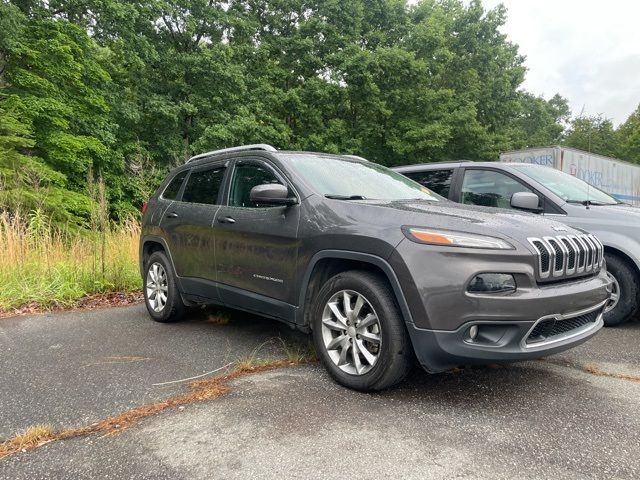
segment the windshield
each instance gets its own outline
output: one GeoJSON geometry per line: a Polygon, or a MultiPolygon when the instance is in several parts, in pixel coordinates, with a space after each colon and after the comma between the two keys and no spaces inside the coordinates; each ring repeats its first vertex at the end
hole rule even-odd
{"type": "Polygon", "coordinates": [[[522,173],[543,185],[568,203],[581,203],[597,205],[609,205],[621,203],[614,198],[602,191],[573,176],[558,170],[548,167],[532,165],[514,165],[511,167],[522,173]]]}
{"type": "Polygon", "coordinates": [[[288,162],[311,187],[319,193],[330,198],[337,198],[347,200],[367,199],[384,200],[397,200],[418,199],[436,202],[444,199],[421,185],[400,174],[385,167],[371,162],[364,162],[347,158],[328,157],[310,154],[286,154],[288,162]]]}

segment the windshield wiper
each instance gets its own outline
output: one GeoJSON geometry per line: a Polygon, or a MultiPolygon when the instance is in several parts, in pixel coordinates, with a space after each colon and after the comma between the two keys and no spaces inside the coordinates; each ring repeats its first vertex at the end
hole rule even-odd
{"type": "Polygon", "coordinates": [[[615,205],[620,203],[621,202],[611,203],[607,203],[590,200],[565,200],[568,202],[566,203],[579,204],[586,206],[602,206],[615,205]]]}
{"type": "Polygon", "coordinates": [[[361,195],[341,195],[325,194],[324,196],[327,198],[331,199],[344,200],[366,200],[366,197],[365,197],[361,195]]]}

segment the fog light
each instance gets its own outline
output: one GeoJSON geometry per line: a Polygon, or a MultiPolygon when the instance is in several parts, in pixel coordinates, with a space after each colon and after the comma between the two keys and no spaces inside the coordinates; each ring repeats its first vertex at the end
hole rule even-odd
{"type": "Polygon", "coordinates": [[[505,293],[514,292],[516,289],[516,284],[515,279],[512,274],[490,273],[483,273],[485,274],[480,274],[473,278],[468,287],[468,292],[475,293],[505,293]]]}
{"type": "Polygon", "coordinates": [[[478,332],[478,326],[474,325],[475,326],[470,327],[469,332],[468,331],[470,340],[474,340],[477,336],[478,332]]]}

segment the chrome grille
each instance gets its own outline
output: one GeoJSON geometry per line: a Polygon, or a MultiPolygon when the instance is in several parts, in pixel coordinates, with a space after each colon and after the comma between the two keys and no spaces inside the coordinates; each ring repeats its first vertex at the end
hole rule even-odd
{"type": "Polygon", "coordinates": [[[604,252],[603,244],[592,234],[581,234],[561,236],[547,236],[539,238],[528,238],[529,242],[537,253],[537,264],[539,277],[544,280],[551,280],[569,276],[598,271],[602,265],[604,252]]]}

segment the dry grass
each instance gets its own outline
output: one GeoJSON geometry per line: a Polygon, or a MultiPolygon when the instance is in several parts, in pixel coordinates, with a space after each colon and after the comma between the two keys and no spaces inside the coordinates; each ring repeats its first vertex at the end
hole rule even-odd
{"type": "Polygon", "coordinates": [[[579,370],[592,375],[603,377],[612,378],[640,383],[640,375],[636,375],[623,373],[610,372],[606,371],[595,365],[591,364],[583,364],[575,362],[571,360],[559,360],[547,358],[540,358],[539,361],[547,362],[553,364],[567,367],[579,370]]]}
{"type": "Polygon", "coordinates": [[[56,435],[53,428],[49,425],[37,425],[29,428],[8,441],[0,444],[0,458],[2,458],[5,451],[14,453],[18,452],[31,450],[51,441],[55,438],[56,435]]]}
{"type": "Polygon", "coordinates": [[[588,373],[598,376],[613,378],[619,379],[636,382],[640,382],[640,376],[636,375],[621,373],[610,372],[604,371],[598,367],[594,365],[587,365],[581,366],[581,369],[588,373]]]}
{"type": "Polygon", "coordinates": [[[228,382],[247,375],[275,369],[293,366],[308,362],[310,359],[301,357],[296,363],[288,359],[265,361],[252,359],[240,361],[232,372],[207,379],[190,382],[188,392],[156,403],[140,406],[85,427],[54,431],[51,427],[43,426],[33,427],[21,434],[0,444],[0,459],[18,453],[32,450],[52,441],[62,440],[94,434],[112,435],[120,432],[145,418],[159,413],[170,408],[175,408],[189,404],[215,399],[223,395],[229,391],[228,382]]]}
{"type": "Polygon", "coordinates": [[[0,214],[0,310],[8,310],[30,305],[34,308],[50,308],[70,305],[78,299],[90,294],[112,291],[129,291],[140,288],[141,282],[137,264],[139,232],[139,224],[131,219],[116,227],[101,223],[96,231],[67,230],[52,226],[49,221],[36,211],[27,216],[0,214]]]}

